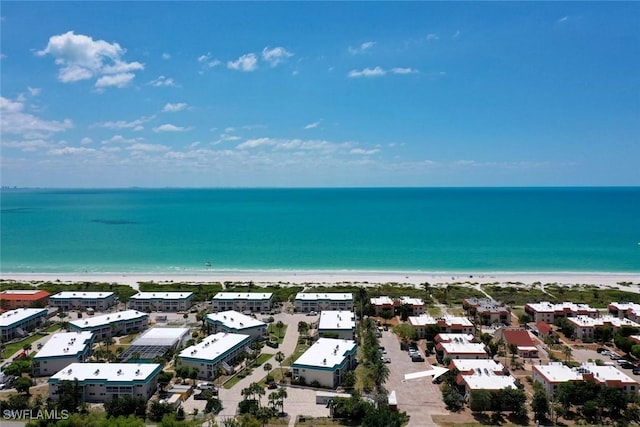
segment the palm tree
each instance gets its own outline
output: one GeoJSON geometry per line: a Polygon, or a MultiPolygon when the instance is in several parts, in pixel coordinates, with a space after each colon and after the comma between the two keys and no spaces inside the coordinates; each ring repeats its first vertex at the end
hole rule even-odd
{"type": "Polygon", "coordinates": [[[281,338],[281,331],[284,326],[284,323],[282,321],[278,321],[276,324],[276,327],[278,331],[278,340],[282,339],[281,338]]]}
{"type": "Polygon", "coordinates": [[[285,359],[285,356],[283,352],[282,351],[278,351],[275,356],[275,359],[278,363],[279,362],[281,373],[282,378],[284,381],[284,376],[282,368],[282,363],[285,359]]]}
{"type": "Polygon", "coordinates": [[[372,376],[378,390],[380,390],[389,377],[389,369],[387,365],[383,361],[378,359],[372,366],[372,376]]]}
{"type": "Polygon", "coordinates": [[[567,346],[565,346],[562,351],[565,357],[565,361],[569,361],[572,355],[572,351],[571,347],[567,346]]]}
{"type": "Polygon", "coordinates": [[[362,322],[364,312],[363,311],[363,307],[365,302],[367,298],[367,289],[363,286],[362,286],[358,288],[357,295],[358,299],[360,302],[360,319],[362,322]]]}
{"type": "Polygon", "coordinates": [[[263,367],[264,370],[267,371],[267,376],[270,376],[270,373],[273,368],[271,364],[267,362],[267,363],[264,364],[263,367]]]}
{"type": "Polygon", "coordinates": [[[224,372],[223,368],[221,366],[217,366],[215,369],[215,375],[218,380],[218,390],[221,386],[222,376],[224,372]]]}
{"type": "Polygon", "coordinates": [[[280,413],[284,413],[284,399],[288,397],[287,391],[283,388],[281,388],[277,391],[278,403],[278,404],[280,408],[280,413]]]}

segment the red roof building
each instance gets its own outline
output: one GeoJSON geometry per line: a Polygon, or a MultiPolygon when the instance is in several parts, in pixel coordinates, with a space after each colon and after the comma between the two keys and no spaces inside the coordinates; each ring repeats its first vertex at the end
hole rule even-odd
{"type": "Polygon", "coordinates": [[[537,328],[540,337],[548,337],[553,331],[553,327],[547,323],[542,321],[535,323],[535,327],[537,328]]]}
{"type": "Polygon", "coordinates": [[[0,307],[4,310],[12,310],[18,308],[42,308],[47,305],[50,294],[49,292],[42,290],[6,290],[1,292],[0,293],[0,307]]]}
{"type": "Polygon", "coordinates": [[[518,329],[502,328],[496,331],[495,338],[498,339],[502,338],[508,345],[515,345],[517,349],[517,354],[522,357],[532,358],[530,357],[538,357],[538,350],[528,331],[523,329],[518,329]]]}

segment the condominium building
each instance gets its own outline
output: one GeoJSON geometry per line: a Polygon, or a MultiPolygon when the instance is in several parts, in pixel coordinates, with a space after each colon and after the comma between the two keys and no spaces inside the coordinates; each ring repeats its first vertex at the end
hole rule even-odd
{"type": "Polygon", "coordinates": [[[481,324],[489,325],[498,323],[508,325],[511,323],[511,309],[502,303],[489,298],[483,298],[472,297],[463,299],[462,303],[463,307],[469,316],[477,316],[481,324]]]}
{"type": "Polygon", "coordinates": [[[179,355],[180,364],[198,371],[197,378],[210,380],[216,377],[217,368],[221,368],[228,373],[233,373],[233,365],[238,357],[241,353],[250,351],[249,346],[251,339],[250,335],[219,332],[209,336],[199,343],[195,345],[188,347],[181,351],[179,355]]]}
{"type": "Polygon", "coordinates": [[[261,313],[266,313],[271,310],[273,303],[273,293],[263,292],[219,292],[212,298],[212,310],[215,312],[233,310],[241,312],[247,311],[261,313]]]}
{"type": "Polygon", "coordinates": [[[318,325],[318,335],[321,337],[345,339],[354,339],[356,330],[355,314],[350,311],[341,311],[325,310],[320,313],[320,317],[318,325]]]}
{"type": "Polygon", "coordinates": [[[352,340],[346,340],[326,338],[321,338],[304,353],[291,366],[293,378],[308,385],[317,384],[323,387],[335,388],[342,383],[345,374],[349,371],[354,369],[356,365],[356,360],[357,344],[352,340]]]}
{"type": "Polygon", "coordinates": [[[48,304],[48,300],[50,296],[49,292],[42,290],[7,290],[0,292],[0,310],[10,310],[18,308],[43,308],[48,304]]]}
{"type": "Polygon", "coordinates": [[[541,321],[552,324],[556,318],[565,317],[585,316],[595,318],[599,316],[599,311],[586,304],[582,304],[570,302],[557,303],[543,302],[537,303],[527,303],[525,306],[525,312],[532,318],[534,322],[539,322],[541,321]]]}
{"type": "Polygon", "coordinates": [[[49,398],[55,400],[59,399],[58,390],[62,382],[77,382],[80,389],[80,397],[83,402],[102,403],[117,397],[129,396],[135,398],[141,397],[147,400],[157,391],[157,378],[162,369],[162,365],[153,363],[143,364],[111,363],[72,363],[54,375],[48,380],[49,386],[49,398]]]}
{"type": "Polygon", "coordinates": [[[90,308],[96,311],[105,311],[117,302],[116,295],[114,292],[97,292],[75,291],[63,291],[54,295],[49,298],[49,302],[50,306],[59,308],[66,311],[69,310],[85,310],[90,308]]]}
{"type": "Polygon", "coordinates": [[[525,358],[538,358],[538,349],[536,344],[527,330],[519,328],[513,328],[501,327],[494,334],[494,339],[498,341],[502,340],[509,346],[515,346],[518,356],[525,358]]]}
{"type": "Polygon", "coordinates": [[[147,362],[152,361],[157,357],[166,357],[170,351],[175,350],[183,346],[191,337],[190,328],[183,328],[158,327],[151,328],[146,331],[139,337],[134,340],[128,348],[118,355],[118,360],[130,362],[131,360],[139,362],[147,362]]]}
{"type": "Polygon", "coordinates": [[[33,376],[50,376],[60,371],[73,363],[84,363],[90,355],[94,336],[92,332],[74,332],[60,333],[60,332],[51,336],[49,339],[37,353],[32,362],[33,376]]]}
{"type": "Polygon", "coordinates": [[[252,340],[263,337],[267,332],[267,324],[250,316],[248,316],[236,311],[231,310],[222,312],[210,314],[206,316],[206,323],[212,326],[212,333],[225,332],[237,334],[243,334],[251,336],[252,340]]]}
{"type": "Polygon", "coordinates": [[[405,296],[393,299],[387,296],[381,296],[381,297],[370,298],[370,302],[375,311],[375,316],[380,316],[384,310],[389,310],[394,313],[402,306],[408,307],[408,312],[409,316],[418,316],[425,313],[425,305],[423,299],[405,296]]]}
{"type": "Polygon", "coordinates": [[[576,368],[571,368],[560,362],[551,362],[547,365],[532,365],[532,377],[533,381],[540,383],[549,397],[553,397],[557,392],[560,385],[567,382],[587,381],[594,382],[602,386],[618,388],[628,394],[633,395],[639,391],[638,383],[633,379],[614,366],[603,365],[599,366],[594,363],[587,362],[576,368]]]}
{"type": "Polygon", "coordinates": [[[353,295],[350,293],[298,293],[295,298],[294,302],[295,310],[299,312],[307,313],[313,311],[333,310],[346,311],[353,311],[353,295]]]}
{"type": "Polygon", "coordinates": [[[128,306],[130,309],[147,312],[152,311],[173,312],[186,311],[190,309],[193,304],[194,293],[190,292],[140,292],[129,299],[128,306]]]}
{"type": "Polygon", "coordinates": [[[468,340],[469,335],[460,334],[458,337],[450,336],[440,339],[435,348],[437,358],[440,360],[448,359],[452,360],[457,359],[488,359],[489,356],[486,350],[486,346],[482,343],[478,343],[468,340]]]}
{"type": "Polygon", "coordinates": [[[452,359],[448,367],[450,371],[457,370],[460,374],[471,375],[478,373],[483,373],[486,375],[504,375],[506,371],[504,366],[498,361],[490,359],[452,359]]]}
{"type": "Polygon", "coordinates": [[[424,339],[427,334],[427,330],[432,326],[437,326],[440,332],[449,333],[473,334],[475,332],[475,328],[472,322],[465,317],[453,316],[433,317],[427,314],[424,314],[420,316],[412,316],[408,318],[408,322],[416,331],[419,339],[424,339]]]}
{"type": "Polygon", "coordinates": [[[134,333],[139,332],[147,328],[149,318],[149,314],[134,310],[127,310],[93,317],[88,317],[69,322],[71,329],[75,331],[89,331],[95,333],[95,339],[100,340],[105,338],[134,333]]]}
{"type": "Polygon", "coordinates": [[[27,335],[27,333],[44,322],[48,313],[47,309],[41,308],[18,308],[0,314],[0,335],[2,342],[6,342],[18,337],[22,337],[27,335]]]}
{"type": "Polygon", "coordinates": [[[640,324],[640,304],[629,302],[611,302],[608,307],[609,314],[621,318],[626,318],[640,324]]]}
{"type": "Polygon", "coordinates": [[[596,327],[609,327],[615,332],[623,326],[628,326],[638,328],[640,328],[640,324],[637,323],[627,318],[621,318],[609,315],[597,318],[593,318],[585,316],[581,316],[573,317],[568,319],[569,323],[574,327],[574,333],[576,338],[594,338],[594,335],[596,327]]]}
{"type": "Polygon", "coordinates": [[[510,375],[496,375],[495,373],[488,371],[488,373],[482,372],[478,372],[469,375],[463,374],[458,376],[458,384],[463,387],[464,387],[466,400],[471,404],[473,397],[473,391],[482,390],[492,392],[497,392],[501,390],[511,388],[515,390],[517,387],[516,379],[510,375]]]}

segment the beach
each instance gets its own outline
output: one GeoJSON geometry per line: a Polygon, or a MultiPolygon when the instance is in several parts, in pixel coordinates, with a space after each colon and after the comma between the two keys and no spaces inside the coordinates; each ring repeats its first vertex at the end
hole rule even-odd
{"type": "Polygon", "coordinates": [[[171,283],[176,282],[196,283],[227,282],[252,282],[259,287],[276,284],[287,285],[316,285],[353,284],[371,286],[379,284],[394,283],[418,286],[423,283],[427,282],[434,286],[454,284],[494,284],[532,286],[536,284],[581,285],[589,285],[622,289],[633,292],[640,292],[640,273],[581,272],[483,272],[476,274],[468,272],[374,271],[340,270],[268,270],[222,271],[212,271],[180,273],[130,273],[124,272],[102,273],[0,273],[0,279],[34,283],[52,281],[59,281],[64,283],[89,282],[115,283],[129,285],[137,289],[139,282],[171,283]]]}

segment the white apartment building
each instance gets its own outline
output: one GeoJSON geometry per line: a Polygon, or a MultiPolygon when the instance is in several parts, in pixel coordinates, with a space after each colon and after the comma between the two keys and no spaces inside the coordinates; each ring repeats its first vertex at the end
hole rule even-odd
{"type": "Polygon", "coordinates": [[[325,338],[321,338],[304,353],[291,366],[293,378],[302,381],[308,386],[317,381],[321,387],[336,388],[342,381],[345,374],[349,371],[354,369],[356,365],[357,344],[352,340],[346,340],[325,338]]]}
{"type": "Polygon", "coordinates": [[[401,306],[406,304],[410,307],[409,314],[411,316],[418,316],[425,313],[425,306],[423,300],[419,298],[404,296],[394,299],[387,296],[382,296],[378,297],[370,298],[370,303],[374,308],[376,316],[380,316],[383,310],[389,310],[393,313],[401,306]]]}
{"type": "Polygon", "coordinates": [[[454,341],[452,342],[441,342],[436,345],[436,351],[442,360],[448,358],[452,360],[457,359],[488,359],[489,356],[483,343],[472,343],[464,341],[454,341]]]}
{"type": "Polygon", "coordinates": [[[501,362],[490,359],[452,359],[448,367],[452,371],[457,369],[460,374],[469,375],[484,373],[486,376],[491,375],[504,375],[505,371],[505,368],[501,362]]]}
{"type": "Polygon", "coordinates": [[[621,303],[617,302],[611,302],[608,307],[609,314],[621,318],[626,318],[640,324],[640,304],[629,302],[625,302],[621,303]]]}
{"type": "Polygon", "coordinates": [[[48,380],[49,386],[49,399],[58,400],[58,386],[64,381],[73,382],[77,380],[80,388],[80,395],[83,402],[100,403],[122,396],[141,397],[148,399],[156,392],[158,375],[162,370],[162,366],[158,364],[96,363],[72,363],[54,375],[48,380]]]}
{"type": "Polygon", "coordinates": [[[353,295],[350,293],[298,293],[295,298],[294,302],[295,310],[298,312],[307,313],[313,311],[333,310],[336,311],[353,311],[353,295]]]}
{"type": "Polygon", "coordinates": [[[599,316],[599,311],[586,304],[582,304],[570,302],[557,303],[543,302],[537,303],[529,303],[525,305],[525,312],[532,318],[534,322],[543,322],[553,324],[556,318],[563,317],[585,316],[595,318],[599,316]]]}
{"type": "Polygon", "coordinates": [[[266,313],[271,310],[273,303],[273,294],[265,292],[219,292],[212,298],[212,310],[215,312],[233,310],[241,312],[248,311],[262,313],[266,313]]]}
{"type": "Polygon", "coordinates": [[[623,326],[628,326],[640,328],[640,324],[626,318],[621,318],[609,315],[597,318],[592,318],[585,316],[580,316],[569,318],[567,319],[575,329],[574,335],[578,338],[593,338],[595,329],[597,327],[610,327],[614,332],[623,326]]]}
{"type": "Polygon", "coordinates": [[[427,328],[430,326],[437,325],[442,333],[449,333],[472,334],[476,331],[473,324],[467,317],[453,316],[433,317],[427,314],[424,314],[420,316],[411,316],[408,318],[408,322],[417,332],[419,339],[425,339],[427,328]]]}
{"type": "Polygon", "coordinates": [[[638,383],[615,367],[606,365],[598,366],[594,363],[583,363],[579,368],[571,368],[560,362],[551,362],[547,365],[532,365],[532,379],[537,382],[543,385],[544,390],[549,397],[553,397],[561,384],[566,382],[589,381],[595,382],[601,385],[620,389],[627,393],[632,395],[638,392],[638,383]]]}
{"type": "Polygon", "coordinates": [[[84,363],[90,355],[94,336],[92,332],[74,332],[60,333],[53,334],[49,339],[37,353],[32,362],[33,372],[33,376],[50,376],[60,371],[73,363],[84,363]]]}
{"type": "Polygon", "coordinates": [[[1,313],[0,315],[0,337],[3,342],[7,342],[15,338],[26,336],[28,332],[32,330],[44,322],[48,313],[47,309],[41,308],[19,308],[1,313]]]}
{"type": "Polygon", "coordinates": [[[134,310],[127,310],[93,317],[88,317],[69,322],[70,328],[75,331],[89,331],[95,333],[95,339],[99,340],[110,337],[129,334],[139,332],[147,328],[149,319],[149,315],[145,313],[134,310]]]}
{"type": "Polygon", "coordinates": [[[72,310],[84,310],[90,308],[96,311],[105,311],[117,302],[116,295],[114,292],[97,292],[75,291],[63,291],[49,297],[49,305],[52,307],[57,307],[65,311],[72,310]]]}
{"type": "Polygon", "coordinates": [[[216,377],[216,371],[218,367],[222,368],[228,373],[233,373],[232,367],[239,354],[246,351],[250,351],[249,346],[251,339],[250,335],[219,332],[209,336],[199,343],[195,345],[188,347],[181,351],[179,355],[180,364],[187,366],[191,369],[198,368],[198,378],[208,380],[212,379],[216,377]]]}
{"type": "Polygon", "coordinates": [[[356,327],[355,314],[350,311],[340,311],[326,310],[321,312],[318,325],[318,334],[320,337],[324,337],[328,334],[332,338],[347,339],[352,340],[355,336],[356,327]]]}
{"type": "Polygon", "coordinates": [[[152,311],[173,312],[188,311],[193,304],[194,293],[190,292],[140,292],[130,298],[128,304],[129,309],[147,312],[152,311]]]}
{"type": "Polygon", "coordinates": [[[212,325],[212,333],[223,332],[250,335],[252,340],[253,340],[263,337],[267,332],[267,324],[250,316],[248,316],[236,311],[231,310],[222,312],[210,314],[206,316],[206,320],[207,324],[212,325]]]}
{"type": "Polygon", "coordinates": [[[478,390],[485,390],[491,392],[496,392],[508,388],[517,389],[516,380],[512,375],[497,375],[491,372],[487,373],[482,372],[469,375],[460,375],[460,381],[465,389],[465,397],[470,404],[472,401],[472,392],[478,390]]]}

